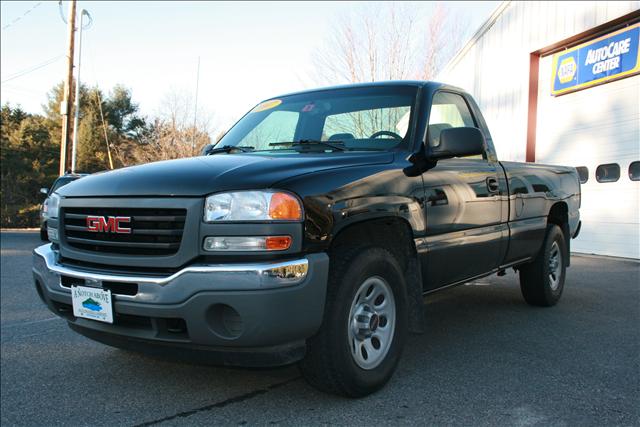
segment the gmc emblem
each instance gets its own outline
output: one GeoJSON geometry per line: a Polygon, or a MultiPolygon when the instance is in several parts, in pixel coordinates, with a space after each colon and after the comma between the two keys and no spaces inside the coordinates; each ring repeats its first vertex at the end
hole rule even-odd
{"type": "Polygon", "coordinates": [[[107,217],[101,216],[86,216],[87,231],[94,232],[102,232],[126,234],[131,234],[131,228],[123,227],[122,224],[129,224],[131,220],[131,217],[117,217],[111,216],[107,217]]]}

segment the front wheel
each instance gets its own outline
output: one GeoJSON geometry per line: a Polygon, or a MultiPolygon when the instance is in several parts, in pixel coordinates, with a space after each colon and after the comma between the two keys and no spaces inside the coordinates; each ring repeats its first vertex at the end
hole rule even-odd
{"type": "Polygon", "coordinates": [[[331,268],[323,324],[317,334],[307,342],[307,355],[300,365],[304,377],[312,385],[324,391],[352,397],[365,396],[381,388],[391,377],[399,361],[405,341],[407,324],[406,295],[401,268],[390,252],[382,248],[372,247],[338,252],[331,257],[331,268]]]}
{"type": "Polygon", "coordinates": [[[564,235],[560,227],[556,225],[549,225],[542,247],[533,262],[520,267],[520,283],[523,296],[526,302],[531,305],[542,306],[553,306],[558,302],[563,292],[568,256],[564,235]]]}

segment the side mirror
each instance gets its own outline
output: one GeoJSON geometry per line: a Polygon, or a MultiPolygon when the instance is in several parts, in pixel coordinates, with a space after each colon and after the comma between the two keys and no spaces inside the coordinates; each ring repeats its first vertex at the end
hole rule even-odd
{"type": "Polygon", "coordinates": [[[44,188],[40,188],[40,190],[39,190],[41,194],[48,195],[49,190],[50,189],[42,187],[44,188]]]}
{"type": "Polygon", "coordinates": [[[440,134],[439,145],[430,148],[429,158],[435,160],[467,156],[480,155],[484,153],[484,137],[481,131],[474,127],[458,127],[443,129],[440,134]]]}

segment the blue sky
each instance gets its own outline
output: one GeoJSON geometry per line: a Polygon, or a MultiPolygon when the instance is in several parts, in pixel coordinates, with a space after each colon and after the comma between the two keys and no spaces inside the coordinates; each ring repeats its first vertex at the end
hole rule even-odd
{"type": "MultiPolygon", "coordinates": [[[[361,2],[102,2],[78,1],[78,9],[86,8],[93,16],[93,25],[83,33],[83,48],[81,80],[107,90],[119,83],[129,87],[144,114],[155,114],[167,92],[194,92],[198,56],[200,57],[199,110],[213,114],[217,125],[225,128],[260,100],[278,94],[304,89],[313,85],[309,78],[313,65],[311,58],[314,50],[320,48],[329,36],[333,25],[342,15],[356,13],[369,5],[361,2]]],[[[66,47],[66,27],[60,16],[57,1],[44,1],[25,16],[26,11],[37,5],[37,1],[11,2],[1,1],[1,71],[2,82],[19,72],[64,54],[66,47]]],[[[65,59],[60,58],[49,65],[1,84],[1,103],[20,104],[28,112],[40,112],[48,90],[63,79],[65,72],[65,59]]],[[[462,14],[469,23],[470,34],[483,23],[500,2],[449,2],[452,13],[462,14]]],[[[406,5],[423,17],[434,5],[425,2],[411,2],[406,5]]],[[[67,2],[63,2],[63,13],[67,13],[67,2]]]]}

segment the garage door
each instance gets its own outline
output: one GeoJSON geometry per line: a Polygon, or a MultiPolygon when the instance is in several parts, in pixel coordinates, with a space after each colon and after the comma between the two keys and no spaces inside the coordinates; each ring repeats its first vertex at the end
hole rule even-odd
{"type": "Polygon", "coordinates": [[[640,154],[640,75],[630,77],[556,97],[551,95],[552,68],[552,56],[540,57],[539,68],[536,147],[536,163],[569,165],[581,168],[583,175],[581,217],[583,222],[580,236],[572,242],[572,251],[632,258],[640,258],[640,183],[638,173],[640,154]]]}

